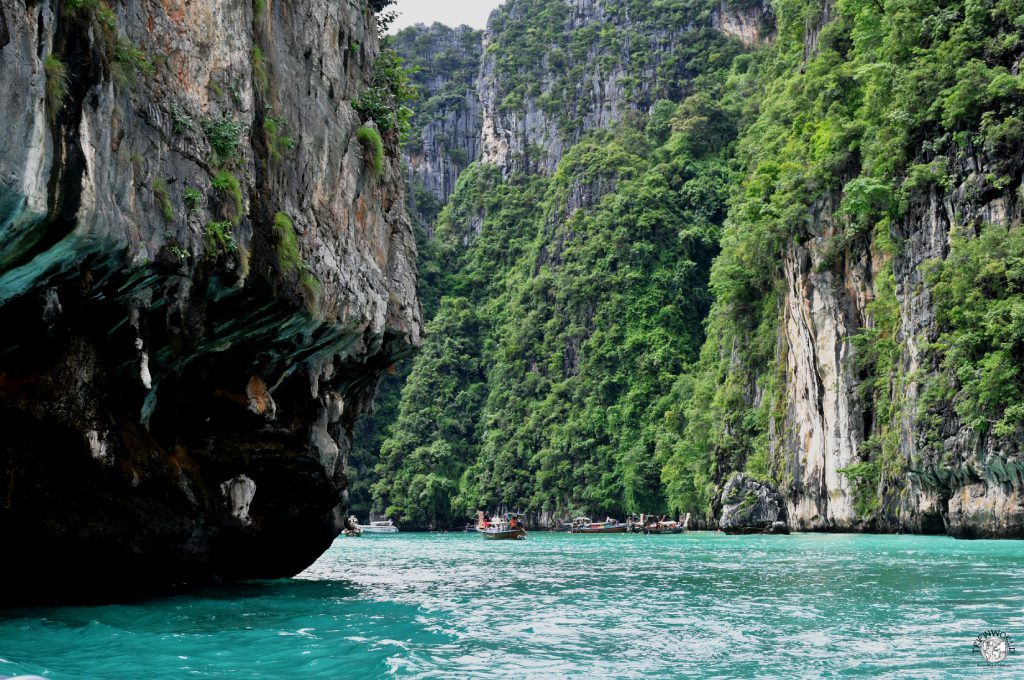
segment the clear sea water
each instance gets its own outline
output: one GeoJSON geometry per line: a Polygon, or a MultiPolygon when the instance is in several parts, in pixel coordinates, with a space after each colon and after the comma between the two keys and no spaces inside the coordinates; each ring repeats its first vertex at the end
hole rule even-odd
{"type": "Polygon", "coordinates": [[[315,565],[295,579],[207,589],[108,606],[41,608],[0,612],[0,675],[35,673],[53,679],[274,678],[778,678],[851,677],[922,678],[1024,678],[1024,542],[963,541],[937,537],[799,534],[786,537],[732,537],[710,533],[669,536],[576,536],[535,533],[522,542],[489,542],[471,534],[405,534],[338,540],[315,565]],[[1020,651],[1001,664],[987,664],[971,649],[976,636],[989,629],[1004,630],[1020,642],[1020,651]]]}

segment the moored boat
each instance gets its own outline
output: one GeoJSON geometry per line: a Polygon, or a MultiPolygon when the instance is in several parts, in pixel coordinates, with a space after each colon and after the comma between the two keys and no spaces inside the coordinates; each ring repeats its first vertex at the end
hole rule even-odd
{"type": "Polygon", "coordinates": [[[358,537],[363,533],[358,524],[358,519],[354,516],[349,516],[345,523],[345,527],[341,534],[347,537],[358,537]]]}
{"type": "Polygon", "coordinates": [[[608,518],[603,522],[593,522],[589,517],[578,517],[573,520],[572,526],[569,531],[574,534],[598,534],[625,533],[628,527],[625,523],[621,523],[614,519],[608,518]]]}
{"type": "Polygon", "coordinates": [[[644,534],[679,534],[683,532],[682,526],[676,522],[659,522],[637,528],[637,531],[644,534]]]}
{"type": "Polygon", "coordinates": [[[527,534],[523,521],[520,515],[513,513],[506,513],[502,519],[488,517],[482,511],[478,513],[478,523],[476,529],[485,539],[494,540],[516,540],[525,539],[527,534]]]}
{"type": "Polygon", "coordinates": [[[361,532],[362,533],[398,533],[399,531],[398,527],[394,525],[392,520],[379,520],[377,521],[372,521],[367,525],[357,525],[361,532]]]}
{"type": "Polygon", "coordinates": [[[681,534],[686,528],[686,522],[669,520],[662,516],[661,517],[641,515],[638,521],[635,517],[630,517],[627,523],[630,532],[650,535],[669,534],[681,534]]]}

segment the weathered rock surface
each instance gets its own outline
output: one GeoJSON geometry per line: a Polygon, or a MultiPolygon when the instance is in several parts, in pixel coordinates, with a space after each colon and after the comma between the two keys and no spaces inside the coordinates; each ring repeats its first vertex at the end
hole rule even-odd
{"type": "MultiPolygon", "coordinates": [[[[980,149],[961,149],[951,144],[939,153],[922,154],[919,163],[940,162],[949,172],[948,188],[933,186],[913,198],[904,218],[892,225],[891,236],[899,246],[892,255],[879,251],[873,240],[863,239],[845,243],[835,215],[842,196],[828,195],[816,203],[807,218],[810,237],[786,248],[779,361],[787,369],[783,387],[785,417],[769,441],[775,457],[781,464],[791,527],[804,530],[860,530],[951,534],[963,537],[1024,537],[1024,505],[1018,491],[1024,482],[1024,436],[999,437],[974,431],[959,419],[953,401],[924,406],[922,386],[939,371],[926,346],[937,340],[941,331],[922,265],[948,256],[955,226],[977,230],[988,223],[1018,230],[1024,221],[1020,190],[1024,169],[1020,158],[987,158],[980,149]],[[869,304],[888,295],[898,309],[896,338],[900,354],[898,370],[886,387],[899,405],[899,423],[884,423],[860,389],[865,377],[857,364],[856,336],[877,326],[869,304]],[[898,458],[906,473],[880,479],[878,488],[863,491],[879,498],[878,508],[866,516],[855,509],[855,493],[844,470],[864,459],[866,441],[890,428],[898,429],[898,458]],[[935,441],[920,428],[917,420],[926,407],[942,425],[941,441],[935,441]],[[1013,179],[1002,190],[992,187],[986,178],[1003,174],[1013,179]],[[894,282],[886,282],[890,263],[894,282]]],[[[823,2],[818,22],[808,22],[804,55],[814,54],[821,26],[830,19],[831,2],[823,2]]]]}
{"type": "Polygon", "coordinates": [[[721,0],[718,6],[712,14],[712,23],[715,28],[726,34],[738,38],[745,46],[755,46],[771,39],[774,32],[774,20],[770,3],[766,1],[747,3],[737,3],[721,0]]]}
{"type": "Polygon", "coordinates": [[[764,39],[750,27],[768,27],[761,19],[766,13],[761,6],[739,6],[725,1],[715,12],[708,11],[694,19],[690,10],[644,7],[637,12],[635,4],[605,0],[565,0],[563,5],[550,4],[543,9],[551,14],[552,42],[539,48],[543,60],[534,64],[523,52],[535,38],[524,27],[524,18],[542,8],[531,0],[511,0],[492,14],[485,36],[478,88],[483,114],[481,148],[482,160],[499,166],[504,171],[553,172],[566,152],[587,133],[606,128],[631,116],[647,113],[659,97],[680,101],[688,94],[689,80],[686,36],[702,34],[722,57],[730,52],[721,34],[737,36],[741,41],[764,39]],[[512,84],[529,82],[523,92],[512,84]]]}
{"type": "Polygon", "coordinates": [[[718,528],[727,533],[788,533],[786,502],[781,493],[768,484],[750,478],[740,473],[735,473],[724,486],[721,498],[722,509],[718,528]]]}
{"type": "Polygon", "coordinates": [[[418,25],[399,32],[394,39],[394,49],[416,70],[412,76],[420,95],[409,141],[403,146],[403,158],[408,168],[407,193],[411,213],[428,236],[432,236],[433,222],[438,212],[454,191],[457,179],[468,164],[479,158],[482,117],[480,100],[476,85],[482,51],[482,32],[465,26],[452,28],[436,23],[431,26],[418,25]]]}
{"type": "Polygon", "coordinates": [[[344,466],[352,424],[371,398],[380,373],[418,344],[421,324],[415,285],[415,244],[406,212],[395,135],[384,135],[389,157],[381,174],[372,171],[354,131],[363,123],[351,103],[370,82],[377,46],[376,19],[363,0],[270,2],[258,16],[249,0],[95,4],[73,12],[66,4],[0,0],[0,113],[6,125],[0,136],[0,423],[0,536],[5,574],[0,601],[87,593],[98,596],[185,582],[292,575],[312,562],[342,529],[346,513],[344,466]]]}

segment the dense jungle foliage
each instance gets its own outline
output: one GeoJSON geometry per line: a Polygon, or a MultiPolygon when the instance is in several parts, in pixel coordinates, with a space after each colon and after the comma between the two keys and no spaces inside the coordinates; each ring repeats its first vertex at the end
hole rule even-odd
{"type": "MultiPolygon", "coordinates": [[[[907,218],[911,203],[933,188],[949,188],[955,168],[981,156],[996,160],[992,167],[1020,167],[1024,129],[1024,81],[1018,71],[1024,39],[1024,2],[1017,0],[944,1],[932,0],[838,0],[814,43],[804,39],[807,29],[823,20],[819,2],[784,0],[774,3],[778,29],[777,43],[762,63],[759,115],[741,135],[736,160],[747,172],[731,193],[729,216],[709,284],[716,300],[707,323],[708,340],[699,365],[676,387],[681,395],[690,394],[664,476],[673,503],[708,512],[716,486],[729,471],[740,469],[785,483],[785,471],[773,468],[768,442],[769,420],[780,417],[787,396],[778,389],[784,362],[777,349],[782,256],[787,244],[809,238],[809,207],[827,195],[839,197],[840,233],[834,237],[835,267],[841,267],[843,257],[871,247],[888,254],[901,247],[895,226],[907,218]]],[[[936,397],[958,402],[957,413],[980,428],[1020,423],[1019,396],[1010,386],[1021,370],[1020,317],[1006,314],[1007,307],[1024,303],[1018,283],[1000,290],[1007,299],[1001,320],[1009,323],[1008,335],[964,340],[979,331],[954,315],[952,328],[934,347],[936,362],[947,369],[931,380],[936,397]],[[958,347],[972,351],[951,355],[958,347]]],[[[897,315],[890,285],[873,305],[876,324],[854,339],[867,374],[861,388],[875,406],[875,419],[861,450],[862,461],[846,472],[857,492],[858,510],[865,516],[877,509],[886,484],[906,467],[926,468],[928,461],[901,460],[895,447],[904,381],[893,340],[897,315]]],[[[939,267],[938,310],[965,304],[965,297],[946,293],[953,286],[966,284],[957,268],[939,267]]],[[[990,247],[953,245],[983,268],[994,265],[1006,243],[990,247]]],[[[924,433],[940,439],[943,424],[911,413],[924,433]]],[[[996,174],[989,181],[1008,184],[1011,178],[996,174]]]]}
{"type": "MultiPolygon", "coordinates": [[[[437,219],[435,240],[421,242],[427,334],[400,398],[380,407],[374,442],[382,441],[375,471],[365,474],[375,509],[413,527],[459,527],[478,509],[501,507],[560,516],[682,511],[710,517],[723,478],[734,469],[785,484],[769,435],[783,426],[785,357],[779,341],[782,264],[786,249],[810,237],[808,216],[815,202],[830,199],[838,206],[827,265],[841,269],[845,260],[871,247],[884,260],[871,320],[853,339],[862,397],[873,413],[858,463],[845,470],[862,517],[879,511],[888,481],[912,466],[925,471],[934,461],[905,460],[895,451],[905,377],[897,342],[899,315],[889,258],[902,247],[899,225],[928,191],[949,188],[958,169],[973,157],[998,170],[984,181],[996,191],[1017,183],[1024,142],[1024,81],[1019,72],[1024,40],[1024,0],[834,0],[777,0],[771,3],[775,38],[749,49],[709,27],[717,2],[674,0],[607,2],[623,32],[591,24],[566,31],[571,12],[563,0],[524,0],[504,6],[491,20],[503,110],[515,112],[537,102],[575,142],[553,173],[511,173],[478,162],[469,166],[437,219]],[[583,135],[574,134],[584,113],[574,109],[573,86],[587,78],[587,64],[601,72],[621,69],[628,102],[620,123],[583,135]],[[642,98],[633,88],[643,79],[649,80],[642,98]]],[[[958,416],[978,430],[1011,435],[1024,424],[1024,261],[1020,233],[994,227],[954,236],[950,259],[925,266],[943,333],[928,348],[936,369],[925,403],[955,403],[958,416]]],[[[911,416],[925,433],[942,430],[926,407],[911,416]]]]}

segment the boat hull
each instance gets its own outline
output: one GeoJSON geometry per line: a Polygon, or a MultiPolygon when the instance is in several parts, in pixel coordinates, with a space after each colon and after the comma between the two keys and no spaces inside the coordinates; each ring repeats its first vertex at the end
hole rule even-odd
{"type": "Polygon", "coordinates": [[[569,530],[571,534],[609,534],[626,533],[627,529],[626,525],[621,526],[601,527],[596,528],[590,527],[575,527],[569,530]]]}
{"type": "Polygon", "coordinates": [[[526,538],[526,531],[522,529],[502,530],[484,530],[478,529],[478,532],[482,535],[484,539],[491,540],[520,540],[526,538]]]}
{"type": "Polygon", "coordinates": [[[377,534],[389,534],[398,533],[399,531],[397,527],[382,527],[360,526],[361,533],[366,534],[376,533],[377,534]]]}

